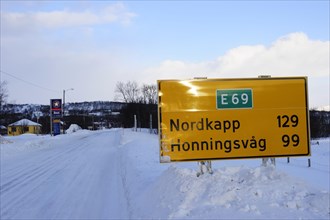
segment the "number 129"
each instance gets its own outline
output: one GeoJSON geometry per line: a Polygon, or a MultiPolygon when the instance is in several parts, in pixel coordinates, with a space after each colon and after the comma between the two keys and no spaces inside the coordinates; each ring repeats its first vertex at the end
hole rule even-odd
{"type": "Polygon", "coordinates": [[[278,115],[277,118],[278,123],[278,127],[284,127],[282,128],[289,127],[297,127],[298,125],[299,120],[297,115],[293,115],[290,117],[287,115],[278,115]]]}

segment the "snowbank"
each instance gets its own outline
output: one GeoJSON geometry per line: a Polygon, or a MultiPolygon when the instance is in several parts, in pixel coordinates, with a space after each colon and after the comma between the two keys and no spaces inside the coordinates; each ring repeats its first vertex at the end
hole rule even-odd
{"type": "Polygon", "coordinates": [[[71,124],[69,128],[66,130],[66,134],[70,134],[80,130],[82,130],[82,129],[79,125],[75,124],[71,124]]]}
{"type": "MultiPolygon", "coordinates": [[[[22,135],[3,139],[0,146],[1,154],[1,165],[12,175],[9,171],[10,165],[22,164],[22,169],[26,167],[25,159],[37,157],[30,165],[43,164],[36,171],[47,168],[56,170],[56,176],[46,170],[41,172],[52,179],[45,178],[42,187],[37,184],[29,186],[31,180],[24,182],[24,187],[52,192],[52,196],[36,195],[34,203],[3,203],[4,207],[12,205],[16,209],[11,212],[32,219],[38,215],[50,218],[56,218],[53,213],[63,217],[78,216],[94,219],[101,214],[98,210],[107,210],[114,205],[97,199],[115,197],[113,201],[121,201],[124,208],[118,209],[116,213],[105,212],[105,216],[126,216],[130,219],[329,219],[330,215],[329,192],[329,175],[330,139],[319,140],[319,145],[312,145],[312,167],[307,166],[307,157],[291,158],[289,165],[284,157],[276,159],[276,167],[260,167],[261,160],[230,160],[213,162],[214,175],[206,174],[196,177],[197,166],[196,162],[163,164],[159,164],[159,146],[158,136],[140,132],[133,132],[129,129],[111,129],[113,130],[92,131],[82,130],[66,135],[50,136],[22,135]],[[91,210],[87,209],[72,208],[77,200],[82,207],[87,204],[91,204],[91,210]],[[70,188],[66,189],[60,182],[64,181],[77,193],[73,195],[70,188]],[[23,212],[32,209],[36,214],[27,216],[28,212],[23,212]],[[81,184],[82,182],[89,186],[88,190],[81,184]],[[118,190],[117,194],[113,194],[112,188],[118,190]],[[80,192],[84,200],[79,199],[80,192]],[[49,159],[54,164],[47,164],[49,159]],[[49,199],[49,204],[43,203],[49,199]],[[100,158],[107,159],[102,162],[100,158]],[[47,207],[47,212],[42,208],[47,207]],[[97,197],[94,192],[99,193],[97,197]],[[99,167],[95,165],[104,165],[99,167]]],[[[23,197],[28,201],[30,194],[23,197]]],[[[16,196],[7,195],[11,200],[16,196]]],[[[24,174],[29,177],[30,173],[24,174]]]]}
{"type": "Polygon", "coordinates": [[[151,185],[137,201],[137,211],[136,216],[141,218],[198,219],[244,219],[248,218],[255,219],[267,219],[272,218],[281,219],[285,218],[294,219],[312,219],[329,218],[329,192],[314,189],[295,179],[284,173],[276,171],[273,167],[260,167],[256,168],[240,167],[233,167],[217,169],[213,175],[205,175],[198,178],[194,170],[171,166],[151,185]]]}
{"type": "Polygon", "coordinates": [[[38,136],[35,134],[21,134],[23,135],[1,137],[0,140],[1,144],[0,147],[1,155],[1,159],[4,159],[10,156],[17,156],[22,153],[25,154],[32,151],[39,150],[37,149],[48,147],[49,145],[43,141],[45,137],[46,136],[38,136]]]}
{"type": "Polygon", "coordinates": [[[7,144],[12,143],[12,142],[6,139],[1,135],[0,136],[0,144],[7,144]]]}
{"type": "MultiPolygon", "coordinates": [[[[131,209],[131,217],[145,219],[270,219],[329,219],[330,215],[329,194],[329,184],[326,190],[316,187],[304,179],[313,179],[314,174],[318,175],[318,170],[305,167],[297,167],[305,171],[305,178],[297,178],[295,173],[303,173],[297,170],[293,160],[290,165],[284,162],[286,158],[278,159],[279,167],[291,167],[288,173],[276,167],[260,167],[261,160],[250,160],[218,161],[213,163],[214,171],[213,175],[206,174],[200,177],[196,176],[197,165],[195,162],[187,163],[159,164],[158,145],[157,136],[125,131],[122,152],[125,178],[125,186],[131,209]],[[226,163],[243,164],[248,165],[226,165],[226,163]]],[[[319,146],[316,151],[314,161],[321,163],[325,159],[318,160],[318,158],[323,157],[329,160],[329,138],[319,146]],[[322,153],[318,152],[320,148],[322,153]]],[[[326,172],[317,181],[325,183],[329,177],[329,167],[326,172]]]]}

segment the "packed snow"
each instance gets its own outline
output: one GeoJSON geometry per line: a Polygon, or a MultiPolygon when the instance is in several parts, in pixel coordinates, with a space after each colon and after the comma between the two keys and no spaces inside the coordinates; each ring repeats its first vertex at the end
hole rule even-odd
{"type": "Polygon", "coordinates": [[[70,126],[66,131],[67,134],[76,132],[80,130],[82,130],[82,129],[79,125],[75,124],[71,124],[70,126]]]}
{"type": "Polygon", "coordinates": [[[135,132],[129,129],[111,129],[98,131],[77,130],[76,132],[55,136],[40,136],[29,134],[12,137],[0,137],[1,148],[1,172],[0,219],[197,219],[330,219],[329,190],[329,138],[313,141],[311,157],[290,158],[290,163],[287,163],[287,158],[276,158],[276,167],[270,165],[265,167],[261,166],[261,159],[213,161],[214,174],[197,175],[197,162],[159,164],[158,136],[147,132],[135,132]],[[311,162],[311,167],[308,167],[308,158],[311,162]]]}

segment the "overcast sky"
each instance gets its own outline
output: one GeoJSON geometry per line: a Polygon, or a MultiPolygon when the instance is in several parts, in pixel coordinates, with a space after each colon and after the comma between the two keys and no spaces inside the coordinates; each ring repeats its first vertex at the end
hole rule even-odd
{"type": "Polygon", "coordinates": [[[284,76],[308,76],[310,108],[329,105],[329,62],[330,58],[329,31],[329,1],[162,1],[11,1],[1,0],[1,81],[6,81],[9,95],[8,102],[15,103],[49,104],[51,98],[62,98],[63,89],[75,88],[66,93],[66,102],[97,101],[115,101],[114,87],[118,81],[134,80],[141,84],[156,84],[156,79],[187,79],[199,76],[211,78],[238,78],[255,77],[259,75],[284,76]]]}

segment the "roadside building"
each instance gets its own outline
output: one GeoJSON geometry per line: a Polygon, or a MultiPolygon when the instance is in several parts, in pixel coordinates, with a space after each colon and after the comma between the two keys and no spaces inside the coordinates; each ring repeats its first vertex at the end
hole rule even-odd
{"type": "Polygon", "coordinates": [[[9,125],[8,126],[8,135],[12,136],[19,135],[26,133],[36,134],[40,134],[41,130],[41,124],[39,124],[30,120],[26,119],[22,119],[18,121],[9,125]]]}

